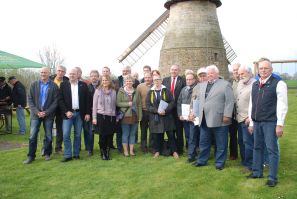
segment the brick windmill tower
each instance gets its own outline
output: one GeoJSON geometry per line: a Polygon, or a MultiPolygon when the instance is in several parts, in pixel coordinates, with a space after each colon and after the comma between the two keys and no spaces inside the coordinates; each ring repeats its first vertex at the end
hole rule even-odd
{"type": "Polygon", "coordinates": [[[164,37],[162,48],[160,52],[159,70],[163,76],[169,75],[169,68],[174,64],[179,64],[182,70],[191,69],[195,71],[201,67],[213,64],[217,65],[220,70],[220,75],[227,79],[229,78],[228,63],[231,63],[237,56],[228,43],[222,36],[217,16],[216,10],[221,4],[220,0],[167,0],[164,6],[167,10],[138,38],[126,49],[118,59],[122,63],[125,65],[132,65],[138,61],[154,44],[164,37]]]}

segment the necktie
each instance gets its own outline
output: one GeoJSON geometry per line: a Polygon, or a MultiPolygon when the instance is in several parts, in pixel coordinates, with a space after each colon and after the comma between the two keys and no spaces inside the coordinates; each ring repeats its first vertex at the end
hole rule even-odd
{"type": "Polygon", "coordinates": [[[160,93],[161,91],[162,90],[157,90],[155,91],[157,95],[156,100],[157,104],[159,104],[161,97],[160,93]]]}
{"type": "Polygon", "coordinates": [[[175,82],[175,80],[176,76],[175,78],[174,76],[173,79],[171,83],[171,91],[173,98],[174,96],[175,82]]]}
{"type": "Polygon", "coordinates": [[[260,79],[260,87],[261,89],[264,85],[263,81],[264,80],[260,79]]]}

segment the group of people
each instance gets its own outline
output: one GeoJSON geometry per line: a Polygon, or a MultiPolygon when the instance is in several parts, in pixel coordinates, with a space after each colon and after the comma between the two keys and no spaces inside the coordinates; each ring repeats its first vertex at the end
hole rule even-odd
{"type": "Polygon", "coordinates": [[[111,79],[110,68],[104,67],[100,76],[98,70],[92,70],[88,81],[81,79],[82,70],[78,67],[71,69],[66,77],[66,68],[58,65],[55,76],[50,76],[50,70],[45,67],[40,70],[40,79],[32,83],[28,95],[28,101],[31,112],[30,118],[31,124],[28,159],[23,163],[28,164],[35,160],[35,156],[37,145],[37,136],[42,122],[45,132],[43,153],[45,160],[49,160],[52,152],[52,129],[55,121],[57,137],[55,150],[59,154],[62,150],[62,142],[64,142],[64,158],[61,162],[66,162],[76,159],[80,159],[81,141],[81,132],[84,131],[84,143],[89,156],[93,156],[94,140],[94,132],[99,134],[100,157],[104,160],[111,160],[110,150],[113,146],[113,136],[115,132],[117,149],[126,157],[135,156],[134,146],[138,139],[138,124],[140,124],[140,149],[145,153],[149,151],[153,152],[153,158],[157,158],[161,155],[171,155],[176,159],[183,154],[186,145],[188,156],[187,162],[191,163],[196,167],[206,166],[209,159],[212,145],[214,145],[215,165],[216,170],[223,170],[228,156],[228,141],[230,137],[230,159],[236,159],[238,144],[242,164],[246,170],[252,172],[246,178],[263,178],[263,171],[264,159],[267,159],[269,167],[268,186],[273,187],[278,183],[277,174],[280,156],[278,138],[282,136],[285,117],[288,109],[286,84],[273,71],[271,61],[266,58],[261,58],[258,62],[259,75],[255,78],[250,67],[238,64],[233,65],[233,77],[229,82],[220,78],[219,70],[214,64],[197,70],[197,74],[190,70],[185,70],[185,78],[179,75],[181,68],[177,65],[172,65],[170,69],[170,76],[162,79],[160,72],[148,66],[143,67],[144,77],[140,81],[131,76],[131,67],[127,66],[122,69],[122,75],[115,79],[111,79]],[[74,126],[73,145],[71,141],[71,130],[74,126]]]}
{"type": "Polygon", "coordinates": [[[5,115],[4,116],[5,124],[5,133],[11,133],[12,129],[12,119],[11,121],[12,115],[12,104],[14,109],[16,109],[16,113],[19,126],[18,134],[23,135],[25,135],[26,129],[25,113],[24,111],[26,107],[27,103],[26,90],[24,85],[14,76],[10,76],[8,79],[8,83],[6,82],[6,78],[2,76],[1,78],[0,76],[0,108],[1,114],[5,115]],[[13,88],[12,88],[7,84],[9,83],[13,88]]]}

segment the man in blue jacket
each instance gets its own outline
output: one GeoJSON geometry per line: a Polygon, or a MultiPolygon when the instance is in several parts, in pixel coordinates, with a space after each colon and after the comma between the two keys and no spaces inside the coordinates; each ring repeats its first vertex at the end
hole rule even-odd
{"type": "Polygon", "coordinates": [[[30,120],[31,128],[30,126],[29,148],[28,159],[24,161],[24,164],[28,164],[32,163],[35,159],[36,155],[35,155],[37,147],[37,139],[41,123],[43,123],[44,130],[45,134],[44,143],[43,142],[44,148],[44,155],[46,161],[50,160],[50,156],[52,152],[52,132],[53,124],[55,113],[56,108],[58,104],[58,88],[56,84],[48,78],[50,74],[50,69],[46,67],[43,67],[40,72],[40,80],[35,81],[31,84],[29,92],[28,97],[29,106],[31,110],[30,115],[30,120]]]}

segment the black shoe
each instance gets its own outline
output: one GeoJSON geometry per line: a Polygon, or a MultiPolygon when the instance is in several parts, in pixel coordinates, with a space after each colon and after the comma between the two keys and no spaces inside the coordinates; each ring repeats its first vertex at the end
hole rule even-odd
{"type": "Polygon", "coordinates": [[[106,151],[106,156],[107,160],[112,160],[111,156],[110,155],[110,149],[109,147],[106,151]]]}
{"type": "Polygon", "coordinates": [[[92,151],[88,151],[88,157],[90,157],[94,154],[93,153],[92,151]]]}
{"type": "Polygon", "coordinates": [[[73,156],[73,159],[77,160],[81,159],[80,158],[79,154],[78,156],[73,156]]]}
{"type": "Polygon", "coordinates": [[[252,179],[263,178],[263,175],[259,176],[254,176],[252,172],[251,174],[245,177],[248,179],[252,179]]]}
{"type": "Polygon", "coordinates": [[[24,164],[31,164],[35,159],[31,157],[27,157],[29,158],[22,163],[24,164]]]}
{"type": "Polygon", "coordinates": [[[196,163],[194,164],[192,165],[196,167],[202,167],[207,165],[199,163],[198,163],[196,163]]]}
{"type": "Polygon", "coordinates": [[[67,162],[72,160],[71,156],[70,158],[65,158],[60,162],[67,162]]]}
{"type": "Polygon", "coordinates": [[[113,145],[112,145],[108,148],[113,149],[118,149],[113,145]]]}
{"type": "Polygon", "coordinates": [[[270,187],[275,187],[277,185],[277,181],[273,180],[268,180],[266,183],[267,186],[270,187]]]}
{"type": "Polygon", "coordinates": [[[44,157],[45,161],[47,161],[51,160],[50,155],[45,155],[44,157]]]}
{"type": "Polygon", "coordinates": [[[100,156],[102,160],[106,160],[106,155],[105,157],[104,150],[102,149],[100,149],[100,156]]]}
{"type": "Polygon", "coordinates": [[[108,153],[107,155],[107,150],[103,150],[103,160],[109,160],[108,153]]]}
{"type": "Polygon", "coordinates": [[[216,166],[216,169],[219,170],[223,170],[224,168],[224,166],[216,166]]]}

